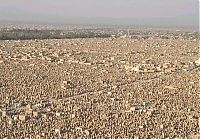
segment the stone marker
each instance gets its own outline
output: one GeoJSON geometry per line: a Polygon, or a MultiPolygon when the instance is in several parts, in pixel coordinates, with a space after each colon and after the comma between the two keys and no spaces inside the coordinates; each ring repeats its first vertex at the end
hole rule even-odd
{"type": "Polygon", "coordinates": [[[24,121],[28,120],[27,119],[27,116],[23,114],[20,114],[19,116],[19,120],[24,121]]]}

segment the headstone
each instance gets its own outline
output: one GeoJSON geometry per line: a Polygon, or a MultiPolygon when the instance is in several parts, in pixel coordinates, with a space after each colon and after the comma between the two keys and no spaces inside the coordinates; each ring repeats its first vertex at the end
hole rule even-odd
{"type": "Polygon", "coordinates": [[[27,119],[27,116],[23,114],[20,114],[19,116],[19,120],[24,121],[28,120],[27,119]]]}

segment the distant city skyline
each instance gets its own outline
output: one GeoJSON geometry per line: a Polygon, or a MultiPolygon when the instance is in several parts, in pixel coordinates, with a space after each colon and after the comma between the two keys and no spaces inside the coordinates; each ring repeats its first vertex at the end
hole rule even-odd
{"type": "Polygon", "coordinates": [[[103,25],[121,25],[151,27],[192,27],[199,28],[199,0],[56,0],[58,1],[52,0],[0,0],[0,22],[10,22],[33,23],[43,23],[66,24],[74,24],[103,25]]]}

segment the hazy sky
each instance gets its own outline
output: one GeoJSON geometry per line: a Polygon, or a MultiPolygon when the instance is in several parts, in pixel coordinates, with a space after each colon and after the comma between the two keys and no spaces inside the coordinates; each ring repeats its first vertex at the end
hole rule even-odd
{"type": "Polygon", "coordinates": [[[0,21],[30,22],[37,23],[54,23],[77,24],[92,24],[115,25],[122,25],[145,26],[152,26],[175,27],[198,27],[199,23],[199,0],[0,0],[0,21]]]}

